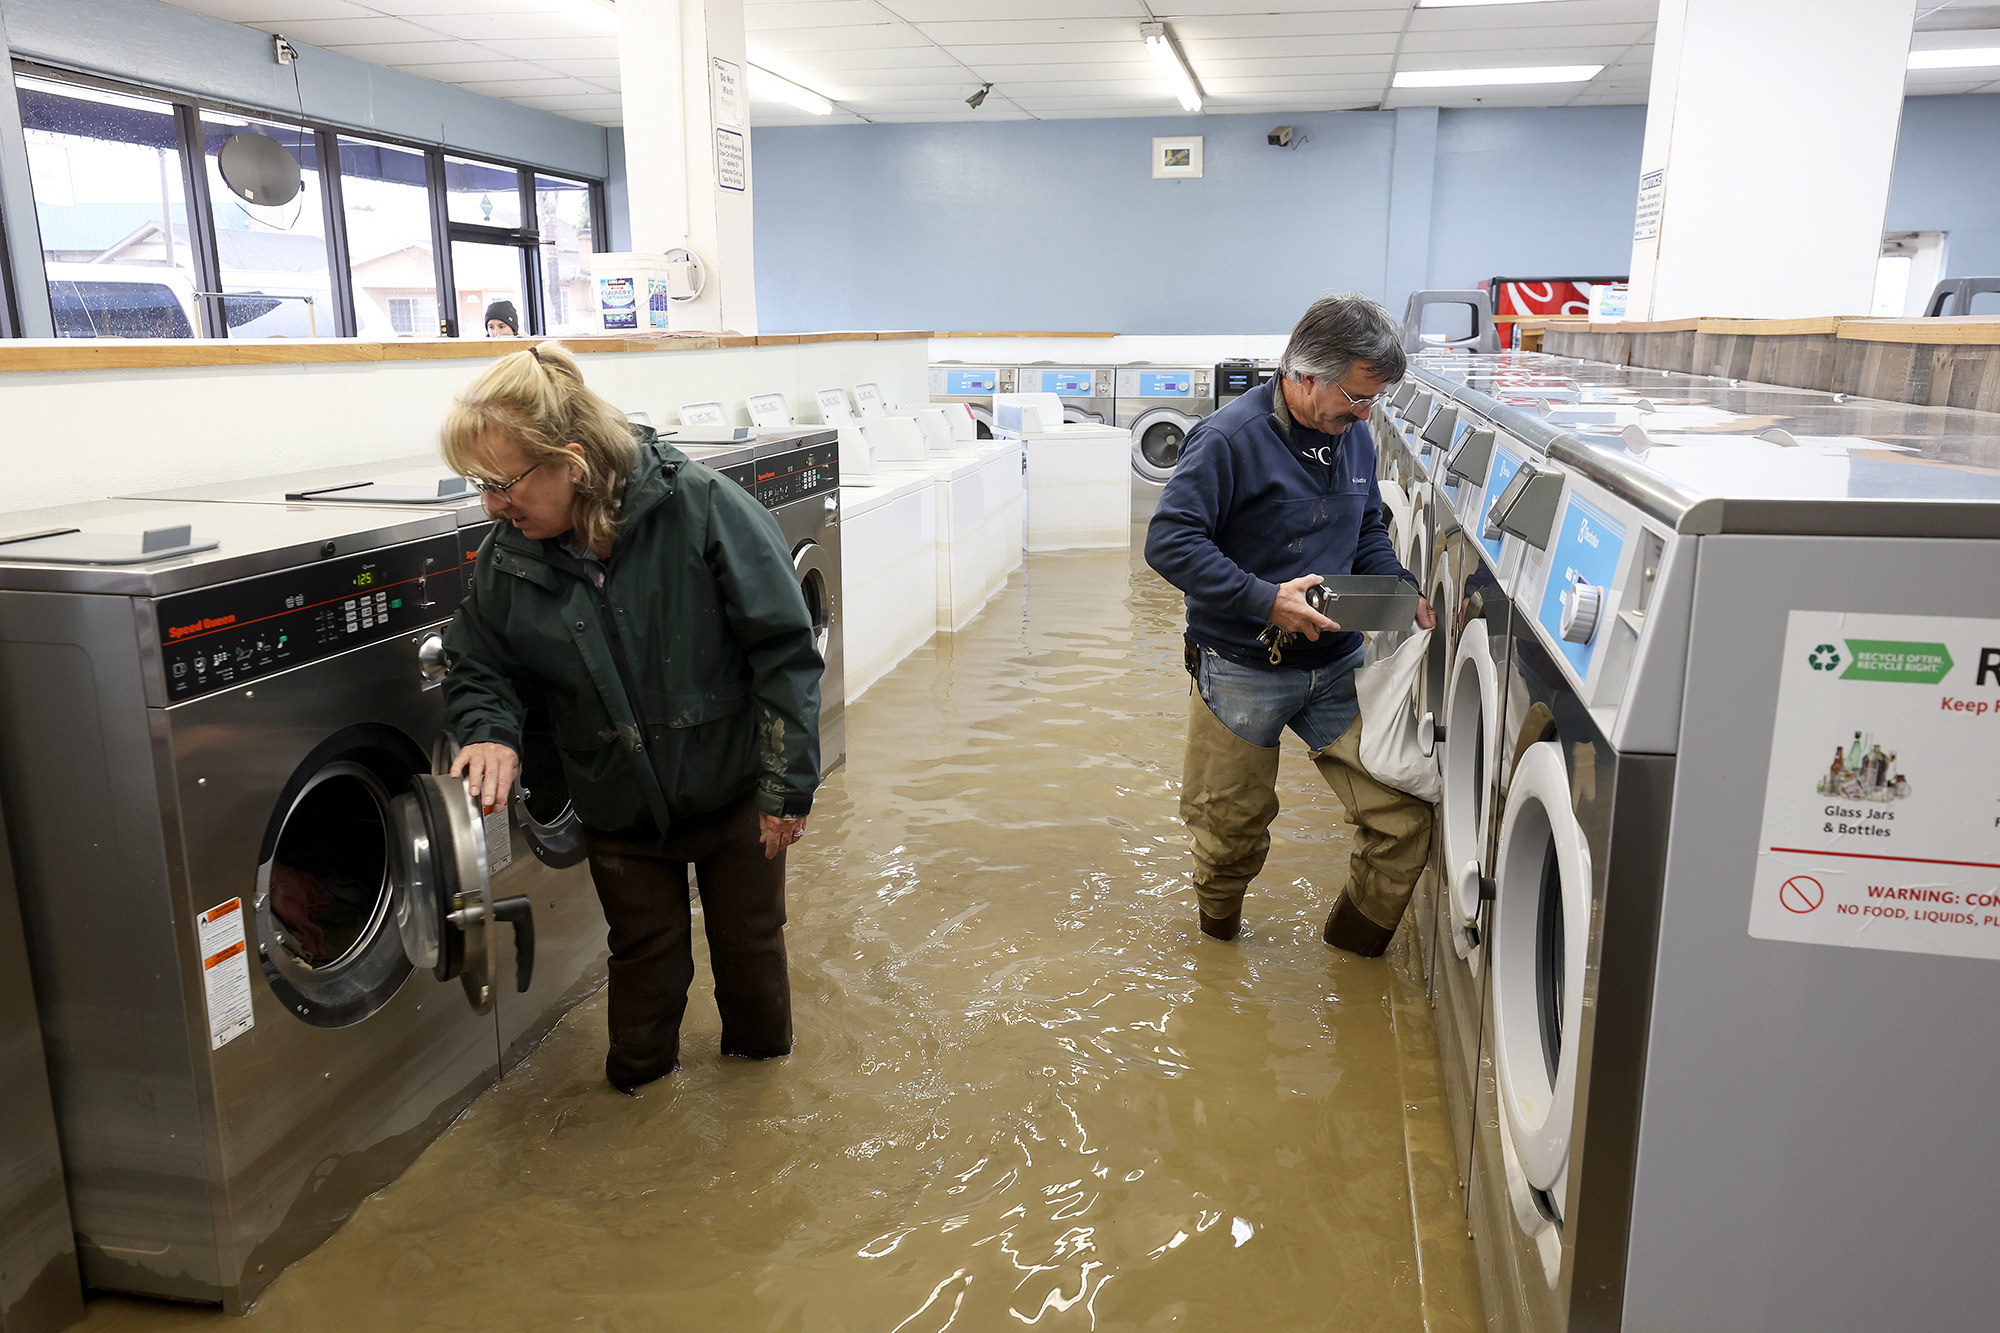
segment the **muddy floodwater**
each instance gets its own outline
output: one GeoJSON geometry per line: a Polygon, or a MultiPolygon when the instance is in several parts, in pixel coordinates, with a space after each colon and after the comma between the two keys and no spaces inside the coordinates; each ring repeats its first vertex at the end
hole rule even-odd
{"type": "Polygon", "coordinates": [[[605,1086],[602,995],[575,1010],[530,1060],[474,1105],[403,1178],[368,1201],[332,1241],[280,1277],[247,1318],[119,1299],[94,1300],[86,1329],[323,1330],[838,1330],[1469,1329],[1482,1323],[1439,1089],[1432,1021],[1405,937],[1380,961],[1333,952],[1318,939],[1349,850],[1339,804],[1288,735],[1272,852],[1233,945],[1199,935],[1176,801],[1188,697],[1178,595],[1148,570],[1135,551],[1036,555],[972,624],[917,651],[848,711],[849,762],[822,789],[806,839],[791,852],[789,929],[798,1045],[792,1057],[759,1065],[721,1058],[704,954],[683,1038],[684,1070],[629,1100],[605,1086]]]}

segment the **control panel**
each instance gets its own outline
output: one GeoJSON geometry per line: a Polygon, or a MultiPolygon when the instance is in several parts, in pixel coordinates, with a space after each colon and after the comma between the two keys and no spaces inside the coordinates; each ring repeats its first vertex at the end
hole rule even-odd
{"type": "Polygon", "coordinates": [[[1023,368],[1017,375],[1017,382],[1024,386],[1022,391],[1047,393],[1067,397],[1110,396],[1109,376],[1103,372],[1080,368],[1048,369],[1035,369],[1023,368]],[[1032,378],[1033,388],[1025,387],[1032,378]]]}
{"type": "Polygon", "coordinates": [[[930,369],[929,386],[931,396],[956,398],[989,396],[996,392],[1012,392],[1015,375],[1013,368],[933,365],[930,369]]]}
{"type": "Polygon", "coordinates": [[[1547,634],[1548,640],[1565,656],[1581,681],[1589,676],[1605,600],[1618,573],[1627,540],[1627,527],[1596,505],[1573,494],[1564,512],[1537,616],[1547,634]]]}
{"type": "Polygon", "coordinates": [[[721,474],[746,489],[768,510],[818,495],[837,491],[839,483],[837,442],[828,441],[721,468],[721,474]]]}
{"type": "Polygon", "coordinates": [[[182,702],[447,620],[465,594],[465,567],[476,551],[480,529],[459,532],[162,598],[154,603],[169,703],[182,702]]]}

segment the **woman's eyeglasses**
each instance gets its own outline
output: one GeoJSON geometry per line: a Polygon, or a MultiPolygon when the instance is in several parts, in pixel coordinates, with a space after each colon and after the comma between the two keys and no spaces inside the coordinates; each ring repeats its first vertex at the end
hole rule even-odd
{"type": "Polygon", "coordinates": [[[542,465],[538,462],[506,482],[496,482],[476,477],[468,477],[467,480],[473,489],[484,495],[498,495],[505,499],[516,484],[542,465]]]}

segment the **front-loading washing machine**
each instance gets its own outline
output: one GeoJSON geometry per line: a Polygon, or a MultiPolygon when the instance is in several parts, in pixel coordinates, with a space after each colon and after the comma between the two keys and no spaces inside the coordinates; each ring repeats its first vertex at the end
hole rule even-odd
{"type": "Polygon", "coordinates": [[[1158,366],[1144,363],[1120,367],[1116,373],[1112,424],[1130,430],[1133,472],[1147,481],[1162,484],[1173,474],[1187,435],[1201,419],[1216,410],[1213,366],[1158,366]]]}
{"type": "Polygon", "coordinates": [[[1110,424],[1113,414],[1115,367],[1100,365],[1066,365],[1043,362],[1015,368],[1014,392],[1052,394],[1061,401],[1064,422],[1110,424]]]}
{"type": "Polygon", "coordinates": [[[740,485],[773,515],[792,557],[801,592],[812,620],[816,643],[825,664],[821,682],[820,725],[820,764],[822,776],[845,761],[845,712],[838,432],[832,429],[805,427],[758,433],[745,440],[709,438],[694,432],[677,433],[665,441],[740,485]]]}
{"type": "MultiPolygon", "coordinates": [[[[1414,371],[1505,438],[1535,442],[1493,512],[1509,541],[1515,625],[1502,688],[1512,746],[1488,883],[1484,1024],[1469,1205],[1489,1321],[1513,1328],[1984,1328],[1992,1319],[1984,1240],[2000,1229],[2000,1160],[1976,1151],[2000,1079],[2000,999],[1990,972],[2000,953],[2000,836],[1967,719],[2000,688],[2000,598],[1978,581],[1910,579],[1910,570],[1993,568],[2000,554],[2000,416],[1794,397],[1785,409],[1689,378],[1680,397],[1756,420],[1781,412],[1782,438],[1697,431],[1640,437],[1560,427],[1426,362],[1414,371]]],[[[1619,387],[1616,368],[1570,366],[1605,390],[1619,387]]]]}
{"type": "Polygon", "coordinates": [[[86,1285],[244,1309],[277,1274],[336,1230],[362,1199],[396,1177],[499,1072],[496,993],[532,981],[532,905],[492,894],[485,829],[460,781],[443,776],[442,629],[462,595],[464,554],[449,511],[111,501],[7,515],[0,523],[0,776],[86,1285]]]}
{"type": "MultiPolygon", "coordinates": [[[[504,1070],[518,1064],[570,1009],[602,985],[605,975],[605,923],[585,861],[582,826],[570,802],[561,761],[543,712],[530,697],[522,737],[520,779],[508,807],[486,818],[489,866],[496,895],[525,895],[535,904],[537,963],[532,987],[525,994],[502,990],[496,1003],[504,1070]]],[[[443,507],[455,517],[467,573],[493,523],[478,492],[434,456],[417,456],[186,488],[136,497],[170,501],[373,507],[393,511],[443,507]]]]}
{"type": "Polygon", "coordinates": [[[965,404],[974,419],[976,439],[992,439],[995,434],[992,407],[993,395],[1016,392],[1016,369],[1011,366],[949,362],[931,364],[928,368],[929,401],[936,404],[965,404]]]}

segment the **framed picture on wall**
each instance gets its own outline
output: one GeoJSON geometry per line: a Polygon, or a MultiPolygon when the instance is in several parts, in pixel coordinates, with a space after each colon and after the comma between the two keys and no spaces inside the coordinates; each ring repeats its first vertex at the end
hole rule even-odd
{"type": "Polygon", "coordinates": [[[1203,174],[1202,135],[1189,136],[1159,137],[1153,138],[1152,163],[1153,178],[1200,178],[1203,174]]]}

